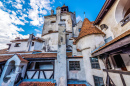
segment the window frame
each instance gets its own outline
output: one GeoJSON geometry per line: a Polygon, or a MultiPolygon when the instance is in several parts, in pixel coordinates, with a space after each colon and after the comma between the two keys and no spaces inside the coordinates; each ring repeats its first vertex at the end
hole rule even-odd
{"type": "Polygon", "coordinates": [[[80,67],[80,61],[69,61],[69,71],[80,71],[81,70],[81,67],[80,67]],[[71,67],[73,63],[74,68],[72,70],[71,67]],[[77,65],[79,66],[79,68],[76,68],[77,65]],[[76,62],[78,62],[78,64],[76,65],[76,62]],[[72,63],[71,62],[72,62],[72,63]],[[71,63],[71,64],[70,63],[71,63]]]}
{"type": "Polygon", "coordinates": [[[21,43],[15,43],[14,47],[20,47],[21,43]]]}
{"type": "Polygon", "coordinates": [[[33,42],[32,41],[31,46],[34,46],[35,43],[33,42]]]}
{"type": "Polygon", "coordinates": [[[103,77],[101,77],[93,75],[93,78],[95,86],[96,86],[96,83],[100,83],[98,84],[103,83],[104,86],[105,86],[104,83],[103,77]],[[94,77],[98,78],[98,82],[95,82],[95,78],[94,77]],[[99,78],[102,78],[102,82],[100,82],[99,78]]]}
{"type": "Polygon", "coordinates": [[[97,58],[98,60],[98,57],[90,57],[91,67],[93,69],[101,69],[100,66],[99,62],[100,61],[96,62],[92,62],[92,58],[97,58]],[[99,68],[95,67],[93,67],[93,64],[97,66],[97,63],[98,63],[99,68]]]}

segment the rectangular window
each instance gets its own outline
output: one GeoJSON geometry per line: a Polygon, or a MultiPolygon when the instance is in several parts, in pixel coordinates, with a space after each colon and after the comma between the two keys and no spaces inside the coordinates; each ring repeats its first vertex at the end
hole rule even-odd
{"type": "Polygon", "coordinates": [[[78,61],[69,61],[69,70],[80,70],[80,62],[78,61]]]}
{"type": "Polygon", "coordinates": [[[102,77],[94,76],[93,75],[95,86],[104,86],[103,79],[102,77]]]}
{"type": "Polygon", "coordinates": [[[32,42],[32,46],[34,46],[34,42],[32,42]]]}
{"type": "Polygon", "coordinates": [[[92,68],[96,69],[100,69],[99,62],[98,63],[98,58],[96,57],[90,57],[91,64],[92,68]]]}
{"type": "Polygon", "coordinates": [[[125,71],[127,71],[127,69],[123,60],[121,56],[122,55],[114,55],[113,58],[115,62],[115,66],[116,68],[120,68],[125,71]]]}
{"type": "Polygon", "coordinates": [[[21,43],[16,43],[14,47],[20,47],[21,43]]]}

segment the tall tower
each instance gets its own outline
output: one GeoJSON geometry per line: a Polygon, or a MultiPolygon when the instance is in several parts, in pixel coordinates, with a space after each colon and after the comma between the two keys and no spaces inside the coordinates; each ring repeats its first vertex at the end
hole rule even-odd
{"type": "Polygon", "coordinates": [[[58,34],[59,32],[58,37],[58,45],[57,56],[57,60],[55,62],[55,77],[57,84],[57,86],[67,86],[67,69],[66,64],[67,66],[66,59],[66,32],[65,23],[59,23],[58,26],[59,31],[58,34]]]}

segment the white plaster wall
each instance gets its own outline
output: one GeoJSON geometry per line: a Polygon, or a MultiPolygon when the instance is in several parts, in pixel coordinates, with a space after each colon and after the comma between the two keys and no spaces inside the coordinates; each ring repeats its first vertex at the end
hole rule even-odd
{"type": "Polygon", "coordinates": [[[85,68],[86,77],[86,81],[88,82],[93,86],[95,86],[93,78],[93,75],[100,77],[103,77],[103,73],[102,70],[98,69],[92,69],[91,66],[90,58],[91,56],[91,51],[97,47],[103,44],[104,44],[104,40],[102,35],[100,34],[95,34],[91,35],[88,35],[82,38],[78,41],[76,45],[78,49],[80,49],[82,52],[83,57],[83,61],[85,66],[84,68],[85,68]]]}
{"type": "Polygon", "coordinates": [[[100,77],[103,77],[103,73],[102,70],[98,69],[92,69],[91,66],[90,58],[91,56],[91,50],[90,49],[86,49],[82,51],[83,59],[85,67],[84,67],[86,75],[86,81],[92,85],[93,86],[95,86],[94,82],[93,75],[100,77]]]}
{"type": "Polygon", "coordinates": [[[46,34],[46,32],[47,34],[49,30],[55,31],[59,31],[58,30],[56,27],[57,23],[56,25],[56,22],[55,23],[51,23],[51,21],[56,21],[56,17],[55,15],[54,17],[52,17],[44,18],[44,24],[43,29],[42,33],[43,31],[42,35],[46,34]]]}
{"type": "Polygon", "coordinates": [[[105,43],[102,35],[100,34],[94,34],[96,35],[92,34],[94,35],[88,35],[80,39],[76,45],[78,50],[79,49],[82,50],[86,48],[91,48],[91,51],[95,49],[95,48],[100,46],[101,45],[105,43]]]}
{"type": "Polygon", "coordinates": [[[67,59],[67,70],[68,74],[67,72],[68,78],[69,79],[73,79],[82,80],[86,80],[84,66],[82,57],[81,59],[67,59]],[[78,71],[74,70],[76,71],[69,70],[69,61],[80,61],[80,70],[76,70],[78,71]]]}
{"type": "Polygon", "coordinates": [[[116,86],[123,86],[120,76],[120,74],[113,73],[109,73],[110,76],[116,86]]]}
{"type": "Polygon", "coordinates": [[[65,24],[66,22],[66,31],[71,32],[72,32],[72,18],[70,14],[63,14],[62,16],[61,14],[61,19],[66,19],[65,24]]]}
{"type": "Polygon", "coordinates": [[[129,1],[127,0],[116,0],[112,7],[111,8],[102,20],[99,25],[100,28],[100,25],[105,24],[108,26],[108,30],[105,32],[107,37],[105,38],[112,36],[114,38],[118,36],[126,31],[130,29],[130,22],[129,22],[122,27],[120,22],[123,18],[123,10],[126,3],[126,1],[129,1]],[[110,32],[107,32],[108,31],[110,32]]]}
{"type": "Polygon", "coordinates": [[[52,33],[50,34],[44,35],[42,38],[47,41],[45,44],[45,45],[49,45],[51,50],[57,50],[58,46],[58,33],[52,33]]]}
{"type": "Polygon", "coordinates": [[[9,52],[13,52],[26,51],[27,47],[27,41],[23,42],[15,42],[11,43],[11,48],[10,46],[9,52]],[[14,47],[16,43],[21,43],[20,47],[14,47]]]}
{"type": "Polygon", "coordinates": [[[35,41],[34,44],[34,50],[42,50],[42,46],[43,44],[44,43],[40,42],[35,41]]]}

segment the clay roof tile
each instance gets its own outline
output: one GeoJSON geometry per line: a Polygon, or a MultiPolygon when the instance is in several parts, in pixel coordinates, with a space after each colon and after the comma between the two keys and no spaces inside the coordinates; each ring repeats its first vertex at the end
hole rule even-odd
{"type": "Polygon", "coordinates": [[[93,34],[101,34],[105,35],[102,31],[93,25],[93,22],[91,22],[86,18],[85,18],[80,32],[78,37],[75,41],[75,43],[77,43],[79,39],[80,39],[85,36],[93,34]]]}

